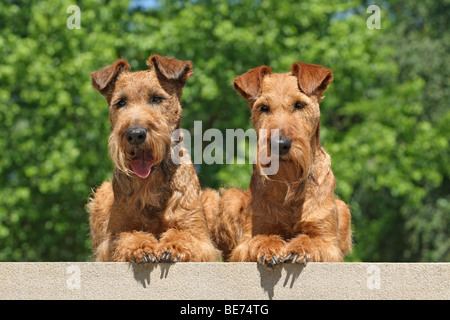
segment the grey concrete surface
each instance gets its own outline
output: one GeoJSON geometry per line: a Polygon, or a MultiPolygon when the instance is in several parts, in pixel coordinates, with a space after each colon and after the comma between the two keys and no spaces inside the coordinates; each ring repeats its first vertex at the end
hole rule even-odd
{"type": "Polygon", "coordinates": [[[17,299],[49,299],[56,300],[69,299],[102,299],[197,300],[267,300],[342,299],[346,300],[359,299],[432,299],[446,300],[450,299],[450,263],[309,263],[305,268],[298,265],[286,264],[271,270],[254,263],[184,263],[143,265],[123,263],[65,262],[15,263],[5,262],[0,264],[0,300],[17,299]]]}

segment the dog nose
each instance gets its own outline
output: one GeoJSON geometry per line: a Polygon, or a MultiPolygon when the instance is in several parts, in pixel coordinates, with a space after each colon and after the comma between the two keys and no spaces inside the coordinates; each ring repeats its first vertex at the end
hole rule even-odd
{"type": "Polygon", "coordinates": [[[274,142],[278,144],[279,149],[279,153],[280,155],[284,155],[288,153],[291,147],[291,141],[289,138],[282,136],[280,138],[274,141],[274,142]]]}
{"type": "Polygon", "coordinates": [[[137,127],[132,127],[126,131],[126,138],[128,142],[132,145],[137,145],[141,144],[145,141],[146,137],[146,133],[147,133],[146,129],[137,127]]]}

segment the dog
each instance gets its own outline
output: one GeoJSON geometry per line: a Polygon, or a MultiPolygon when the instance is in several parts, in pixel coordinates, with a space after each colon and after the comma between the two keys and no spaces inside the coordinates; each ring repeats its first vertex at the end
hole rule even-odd
{"type": "MultiPolygon", "coordinates": [[[[300,263],[306,264],[307,261],[326,262],[341,261],[352,249],[351,215],[347,205],[336,197],[334,192],[336,184],[332,170],[330,157],[320,143],[320,111],[319,104],[323,98],[323,93],[333,79],[332,71],[321,66],[297,62],[292,65],[290,73],[272,73],[271,67],[263,66],[257,67],[237,77],[234,81],[234,88],[248,102],[251,113],[251,119],[258,137],[257,160],[253,167],[253,172],[248,190],[230,189],[221,191],[220,205],[215,208],[210,206],[208,217],[215,242],[225,261],[242,262],[256,262],[272,267],[283,262],[300,263]],[[263,157],[262,151],[270,153],[272,149],[279,152],[271,154],[271,162],[264,164],[259,160],[263,157]],[[273,174],[266,174],[264,169],[278,160],[278,170],[273,174]],[[272,130],[278,130],[278,134],[272,135],[272,130]],[[263,131],[268,133],[263,136],[263,131]]],[[[208,193],[203,199],[206,203],[219,196],[208,193]]]]}
{"type": "MultiPolygon", "coordinates": [[[[138,263],[159,262],[194,261],[201,262],[216,261],[219,254],[210,237],[200,197],[200,184],[192,162],[173,162],[174,144],[179,145],[183,141],[173,141],[172,136],[174,130],[179,129],[182,110],[180,100],[184,86],[193,73],[191,62],[152,54],[147,60],[148,70],[131,72],[129,63],[125,59],[120,59],[108,66],[91,74],[93,87],[105,97],[109,106],[111,130],[108,142],[109,153],[115,167],[112,181],[106,181],[98,188],[88,202],[89,220],[94,257],[96,261],[136,262],[138,263]]],[[[181,147],[180,154],[187,151],[181,147]]]]}

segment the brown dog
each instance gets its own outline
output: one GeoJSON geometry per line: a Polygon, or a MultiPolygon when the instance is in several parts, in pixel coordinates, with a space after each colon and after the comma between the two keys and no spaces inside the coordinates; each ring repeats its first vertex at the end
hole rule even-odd
{"type": "Polygon", "coordinates": [[[272,73],[269,67],[263,66],[253,69],[235,79],[234,86],[238,93],[248,101],[251,111],[251,118],[259,140],[266,141],[272,151],[274,146],[279,150],[278,155],[274,153],[270,164],[278,160],[278,171],[271,175],[265,174],[263,169],[268,166],[261,163],[260,159],[264,144],[258,145],[258,159],[254,167],[249,189],[245,191],[230,189],[223,193],[218,215],[208,214],[208,219],[214,223],[213,233],[218,247],[222,252],[225,260],[234,261],[256,261],[266,265],[275,265],[281,262],[332,261],[341,261],[350,250],[352,245],[350,224],[351,216],[346,204],[335,197],[335,180],[331,167],[330,157],[321,146],[319,137],[320,121],[319,103],[323,98],[322,94],[332,80],[332,72],[324,67],[302,63],[294,63],[290,72],[282,74],[272,73]],[[266,137],[262,138],[260,129],[268,129],[266,137]],[[271,136],[272,129],[279,129],[279,135],[271,136]]]}
{"type": "Polygon", "coordinates": [[[134,72],[129,72],[130,66],[124,59],[91,74],[92,84],[107,100],[110,111],[111,133],[109,139],[109,153],[115,165],[113,181],[103,183],[88,204],[90,215],[90,225],[95,261],[173,262],[171,261],[217,261],[217,249],[212,244],[200,198],[200,188],[198,179],[192,162],[178,164],[172,160],[173,147],[172,132],[180,127],[181,108],[179,100],[186,82],[192,74],[191,62],[153,55],[147,61],[150,70],[134,72]]]}

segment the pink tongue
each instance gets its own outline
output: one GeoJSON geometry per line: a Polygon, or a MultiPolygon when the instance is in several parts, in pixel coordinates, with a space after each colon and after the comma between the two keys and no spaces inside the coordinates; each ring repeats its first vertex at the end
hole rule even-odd
{"type": "Polygon", "coordinates": [[[147,151],[137,151],[134,158],[131,161],[131,165],[133,172],[137,175],[142,178],[147,178],[150,174],[153,162],[152,160],[153,160],[151,152],[147,151]]]}

